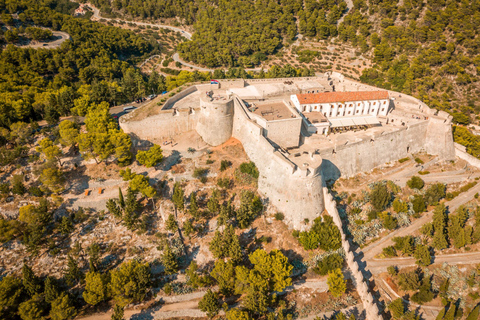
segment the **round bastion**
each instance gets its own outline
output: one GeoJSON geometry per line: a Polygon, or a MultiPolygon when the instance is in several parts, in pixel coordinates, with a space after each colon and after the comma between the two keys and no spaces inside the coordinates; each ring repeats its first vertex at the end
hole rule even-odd
{"type": "Polygon", "coordinates": [[[232,133],[234,113],[234,102],[232,98],[224,96],[217,96],[213,97],[204,95],[200,98],[200,111],[198,117],[198,121],[196,126],[196,130],[206,143],[213,146],[217,146],[227,141],[231,137],[232,133]]]}

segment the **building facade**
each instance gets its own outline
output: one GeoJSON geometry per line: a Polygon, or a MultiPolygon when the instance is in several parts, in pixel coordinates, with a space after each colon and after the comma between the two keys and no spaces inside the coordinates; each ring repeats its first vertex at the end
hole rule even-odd
{"type": "Polygon", "coordinates": [[[386,116],[389,110],[390,102],[388,91],[360,91],[358,92],[338,92],[308,93],[291,95],[291,100],[296,109],[301,113],[309,131],[324,134],[328,133],[329,127],[334,127],[375,124],[376,116],[386,116]],[[344,118],[344,121],[335,121],[338,118],[344,118]],[[345,121],[347,119],[352,121],[345,121]]]}

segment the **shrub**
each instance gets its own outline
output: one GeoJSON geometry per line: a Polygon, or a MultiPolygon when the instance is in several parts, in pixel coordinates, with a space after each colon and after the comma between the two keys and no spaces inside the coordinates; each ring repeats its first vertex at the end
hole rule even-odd
{"type": "Polygon", "coordinates": [[[370,194],[370,199],[371,203],[376,210],[380,211],[387,207],[388,204],[390,200],[391,196],[386,185],[382,184],[378,184],[376,185],[375,185],[370,194]]]}
{"type": "Polygon", "coordinates": [[[221,163],[220,167],[220,171],[222,172],[229,168],[232,164],[230,161],[226,160],[222,160],[221,163]]]}
{"type": "Polygon", "coordinates": [[[383,254],[387,257],[396,257],[397,255],[395,248],[393,246],[390,246],[383,248],[383,254]]]}
{"type": "Polygon", "coordinates": [[[33,186],[29,188],[28,191],[32,196],[40,197],[43,196],[43,192],[42,191],[39,187],[33,186]]]}
{"type": "Polygon", "coordinates": [[[338,268],[340,268],[341,269],[344,263],[344,258],[338,254],[334,253],[317,262],[317,264],[313,271],[321,275],[327,275],[329,271],[332,271],[338,268]]]}
{"type": "Polygon", "coordinates": [[[416,156],[415,161],[416,163],[420,164],[424,164],[424,161],[417,157],[416,156]]]}
{"type": "Polygon", "coordinates": [[[278,221],[282,221],[284,218],[284,214],[280,212],[277,212],[275,215],[275,219],[278,221]]]}
{"type": "Polygon", "coordinates": [[[193,176],[194,178],[199,179],[207,174],[209,170],[207,169],[209,168],[203,168],[199,167],[194,169],[193,176]]]}
{"type": "Polygon", "coordinates": [[[217,184],[220,188],[225,189],[229,188],[231,186],[231,182],[232,182],[230,179],[225,177],[226,178],[220,178],[217,180],[217,184]]]}
{"type": "Polygon", "coordinates": [[[404,290],[410,290],[415,291],[419,289],[420,285],[420,281],[418,273],[415,271],[410,271],[412,272],[408,272],[400,273],[398,276],[398,283],[401,289],[404,290]]]}
{"type": "Polygon", "coordinates": [[[425,185],[424,181],[420,178],[416,176],[411,176],[413,177],[409,180],[407,182],[408,187],[412,189],[422,189],[424,186],[425,185]]]}
{"type": "Polygon", "coordinates": [[[426,209],[425,202],[422,196],[420,195],[415,195],[413,201],[412,201],[414,213],[421,213],[425,211],[426,209]]]}
{"type": "Polygon", "coordinates": [[[257,168],[256,165],[252,162],[245,162],[240,165],[240,171],[243,173],[249,174],[251,176],[256,179],[259,177],[259,173],[257,168]]]}
{"type": "Polygon", "coordinates": [[[408,157],[406,157],[398,160],[399,163],[403,163],[411,159],[408,157]]]}

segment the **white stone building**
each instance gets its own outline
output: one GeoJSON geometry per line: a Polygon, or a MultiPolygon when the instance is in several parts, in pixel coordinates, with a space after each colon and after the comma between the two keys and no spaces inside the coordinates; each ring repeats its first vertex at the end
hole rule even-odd
{"type": "Polygon", "coordinates": [[[305,124],[310,132],[316,132],[326,134],[330,128],[350,126],[369,125],[380,124],[376,116],[386,116],[389,110],[390,102],[388,91],[360,91],[358,92],[335,92],[311,93],[291,95],[291,101],[296,108],[302,115],[305,124]]]}

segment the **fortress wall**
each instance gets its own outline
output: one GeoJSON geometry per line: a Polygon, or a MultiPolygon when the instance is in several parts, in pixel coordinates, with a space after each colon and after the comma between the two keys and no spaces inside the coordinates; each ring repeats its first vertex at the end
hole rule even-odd
{"type": "Polygon", "coordinates": [[[325,209],[332,218],[335,224],[340,229],[342,240],[342,247],[345,251],[347,264],[351,271],[356,284],[357,291],[363,303],[366,314],[366,319],[371,320],[379,320],[383,319],[377,304],[369,290],[368,281],[364,277],[360,268],[358,261],[355,260],[355,255],[350,245],[349,241],[344,234],[342,222],[336,206],[336,203],[326,187],[323,188],[323,193],[325,204],[325,209]]]}
{"type": "Polygon", "coordinates": [[[165,104],[163,105],[162,110],[167,110],[171,108],[176,102],[182,99],[188,95],[198,90],[196,85],[193,85],[182,91],[178,93],[166,100],[165,104]]]}
{"type": "Polygon", "coordinates": [[[271,140],[279,145],[284,148],[297,147],[299,146],[300,138],[300,133],[302,124],[302,120],[301,116],[296,118],[292,118],[280,120],[270,121],[266,122],[266,136],[271,140]]]}
{"type": "Polygon", "coordinates": [[[197,122],[199,111],[199,109],[191,111],[187,110],[181,110],[178,112],[174,112],[174,110],[169,110],[161,111],[159,114],[148,117],[139,121],[132,121],[120,122],[120,127],[127,133],[135,134],[139,139],[148,140],[155,142],[161,142],[167,139],[169,139],[178,135],[195,129],[197,122]]]}
{"type": "Polygon", "coordinates": [[[322,180],[320,174],[320,166],[311,169],[307,176],[307,171],[299,168],[274,148],[262,134],[262,128],[257,124],[251,121],[240,100],[235,97],[235,107],[233,127],[233,136],[241,141],[248,156],[256,165],[259,170],[258,190],[266,200],[280,211],[284,213],[287,224],[296,229],[303,230],[310,227],[304,223],[304,219],[309,219],[310,223],[323,212],[324,206],[322,188],[322,180]]]}
{"type": "Polygon", "coordinates": [[[241,88],[245,87],[245,80],[243,79],[221,79],[223,80],[219,80],[220,84],[219,88],[224,89],[237,88],[241,88]]]}
{"type": "Polygon", "coordinates": [[[455,155],[461,159],[465,160],[466,161],[471,165],[475,167],[480,168],[480,159],[478,159],[475,157],[471,155],[466,152],[466,147],[461,145],[457,143],[454,143],[455,151],[455,155]]]}
{"type": "Polygon", "coordinates": [[[439,155],[441,159],[450,160],[455,160],[455,149],[453,140],[453,136],[452,127],[450,123],[450,119],[444,119],[437,117],[430,117],[428,122],[427,133],[425,144],[426,153],[439,155]]]}
{"type": "Polygon", "coordinates": [[[335,148],[325,149],[320,151],[320,155],[323,160],[323,166],[322,173],[326,181],[337,178],[341,175],[345,177],[350,177],[360,172],[367,172],[385,163],[398,160],[405,157],[409,154],[419,152],[425,150],[425,144],[427,133],[428,121],[423,121],[398,130],[398,131],[372,136],[371,140],[364,140],[357,142],[352,142],[345,145],[340,145],[335,148]]]}
{"type": "Polygon", "coordinates": [[[277,83],[287,81],[296,81],[300,80],[305,81],[326,80],[328,79],[325,77],[320,77],[312,76],[310,77],[300,77],[280,78],[275,78],[255,79],[247,79],[244,81],[248,84],[269,83],[277,83]]]}

